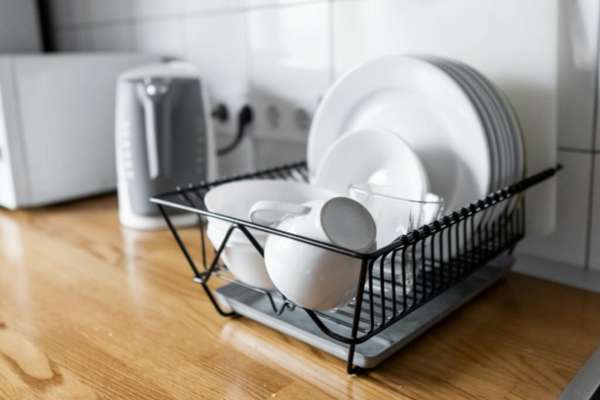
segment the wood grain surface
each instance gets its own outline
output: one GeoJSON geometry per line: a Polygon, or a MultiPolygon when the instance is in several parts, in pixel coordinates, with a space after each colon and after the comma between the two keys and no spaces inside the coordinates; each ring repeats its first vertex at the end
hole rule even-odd
{"type": "MultiPolygon", "coordinates": [[[[141,233],[124,230],[118,225],[113,195],[30,211],[0,212],[0,399],[307,399],[318,398],[345,399],[536,399],[555,398],[600,342],[600,295],[514,274],[478,298],[372,372],[362,376],[346,376],[344,362],[243,318],[227,319],[218,316],[197,285],[191,281],[191,274],[169,232],[141,233]]],[[[186,230],[184,239],[198,248],[200,236],[196,230],[186,230]]]]}

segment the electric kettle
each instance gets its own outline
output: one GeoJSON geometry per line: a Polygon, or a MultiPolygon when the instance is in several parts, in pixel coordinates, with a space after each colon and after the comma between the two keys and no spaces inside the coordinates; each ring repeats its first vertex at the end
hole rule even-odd
{"type": "MultiPolygon", "coordinates": [[[[192,64],[181,62],[171,62],[132,69],[120,75],[117,84],[116,115],[115,133],[119,208],[119,219],[124,226],[136,229],[156,229],[164,227],[165,223],[156,205],[149,202],[149,198],[154,195],[173,190],[177,187],[212,179],[217,175],[215,141],[209,114],[206,85],[192,64]]],[[[194,224],[198,220],[194,214],[170,212],[171,220],[177,226],[194,224]]]]}

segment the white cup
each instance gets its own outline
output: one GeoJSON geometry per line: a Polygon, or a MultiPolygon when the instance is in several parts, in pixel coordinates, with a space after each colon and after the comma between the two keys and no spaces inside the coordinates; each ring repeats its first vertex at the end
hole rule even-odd
{"type": "MultiPolygon", "coordinates": [[[[351,300],[357,288],[362,260],[296,240],[273,234],[268,236],[265,246],[264,257],[268,274],[276,288],[290,300],[301,307],[317,310],[327,310],[341,306],[351,300]]],[[[367,209],[356,201],[345,197],[334,197],[327,200],[317,200],[299,204],[270,201],[259,201],[250,209],[249,216],[254,223],[270,225],[276,224],[277,229],[348,249],[360,253],[370,252],[375,249],[376,228],[373,219],[367,209]]]]}
{"type": "MultiPolygon", "coordinates": [[[[207,210],[219,214],[246,220],[251,206],[260,200],[267,199],[299,203],[319,199],[325,199],[333,197],[335,193],[301,182],[262,179],[236,181],[220,185],[210,190],[206,195],[204,199],[207,210]]],[[[222,253],[222,259],[229,270],[236,279],[248,285],[267,290],[275,289],[267,273],[263,258],[244,234],[237,228],[231,235],[222,253]]],[[[207,233],[208,237],[216,249],[220,247],[232,223],[214,218],[209,218],[207,233]]],[[[249,228],[250,233],[264,249],[267,237],[267,233],[249,228]]]]}

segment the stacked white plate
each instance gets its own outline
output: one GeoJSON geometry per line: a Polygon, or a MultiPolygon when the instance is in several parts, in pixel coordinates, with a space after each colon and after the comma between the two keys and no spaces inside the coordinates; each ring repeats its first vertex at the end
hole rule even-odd
{"type": "Polygon", "coordinates": [[[442,69],[458,83],[469,97],[477,110],[486,132],[492,158],[492,178],[491,187],[496,190],[516,182],[524,177],[525,169],[524,147],[520,125],[513,109],[506,96],[502,94],[498,88],[483,75],[473,68],[463,63],[449,59],[428,57],[427,60],[442,69]]]}
{"type": "MultiPolygon", "coordinates": [[[[520,125],[508,100],[494,85],[479,72],[463,63],[439,57],[390,55],[363,64],[341,77],[326,93],[315,115],[309,136],[307,160],[310,174],[313,178],[323,173],[318,171],[322,160],[336,140],[358,130],[389,130],[402,138],[418,156],[425,167],[430,184],[430,191],[445,198],[446,212],[452,212],[522,178],[525,171],[524,149],[520,125]]],[[[351,164],[353,159],[364,159],[367,147],[347,152],[347,162],[351,164]]]]}

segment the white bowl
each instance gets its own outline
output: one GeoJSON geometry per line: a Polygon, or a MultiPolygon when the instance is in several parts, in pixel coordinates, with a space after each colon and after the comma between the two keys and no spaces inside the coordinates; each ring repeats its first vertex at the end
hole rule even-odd
{"type": "MultiPolygon", "coordinates": [[[[309,201],[327,199],[337,195],[329,190],[318,188],[306,183],[300,182],[277,180],[245,180],[228,183],[218,186],[208,192],[204,199],[207,210],[216,213],[248,221],[248,213],[251,207],[258,201],[265,200],[281,201],[300,204],[309,201]]],[[[234,276],[241,281],[250,285],[268,290],[273,288],[273,284],[268,276],[263,259],[241,231],[235,230],[232,234],[224,251],[223,260],[234,276]]],[[[229,222],[213,218],[208,218],[207,235],[217,250],[225,237],[227,231],[231,225],[229,222]]],[[[252,236],[264,247],[268,234],[255,230],[251,230],[252,236]]]]}
{"type": "MultiPolygon", "coordinates": [[[[222,259],[227,266],[230,272],[239,280],[244,283],[261,289],[272,290],[274,286],[267,272],[263,258],[251,244],[237,241],[228,241],[221,255],[222,259]]],[[[222,236],[221,232],[216,232],[209,227],[206,234],[214,245],[222,243],[222,236]]],[[[258,241],[261,246],[265,246],[266,237],[261,237],[258,241]]]]}
{"type": "MultiPolygon", "coordinates": [[[[277,180],[268,180],[249,180],[237,181],[221,185],[212,189],[206,194],[204,201],[208,211],[248,221],[248,212],[255,203],[262,200],[273,200],[300,204],[312,200],[327,199],[336,196],[336,193],[323,189],[318,188],[306,183],[300,182],[277,180]]],[[[224,237],[231,223],[214,218],[209,218],[209,227],[213,227],[216,239],[220,243],[224,237]]],[[[242,231],[236,230],[229,239],[238,242],[249,243],[242,231]]],[[[252,234],[257,238],[262,237],[266,238],[267,234],[253,229],[252,234]]]]}

